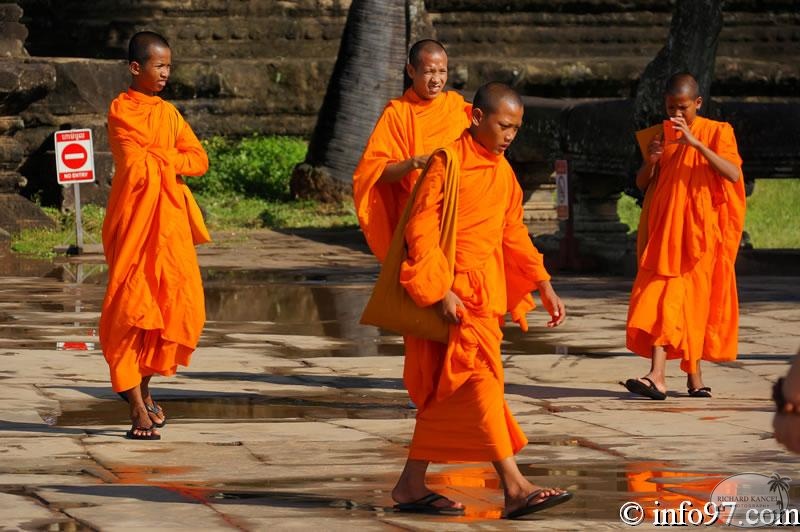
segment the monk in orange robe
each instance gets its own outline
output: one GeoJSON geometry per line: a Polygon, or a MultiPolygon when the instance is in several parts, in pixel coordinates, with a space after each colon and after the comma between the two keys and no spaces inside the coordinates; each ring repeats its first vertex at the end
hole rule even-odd
{"type": "Polygon", "coordinates": [[[730,124],[707,119],[696,115],[702,104],[696,80],[688,73],[671,76],[666,87],[665,104],[669,118],[663,134],[657,134],[648,147],[648,155],[637,175],[637,186],[646,193],[641,225],[639,267],[632,291],[627,322],[627,347],[636,354],[651,358],[651,371],[641,379],[627,379],[625,386],[631,392],[658,400],[666,399],[665,367],[667,359],[681,359],[680,367],[687,375],[688,394],[693,397],[711,397],[711,389],[703,383],[700,360],[720,362],[735,360],[737,353],[738,327],[738,304],[734,265],[744,224],[745,195],[740,158],[733,130],[730,124]]]}
{"type": "Polygon", "coordinates": [[[469,105],[458,92],[443,90],[447,81],[448,58],[444,47],[435,40],[422,40],[411,46],[406,72],[412,84],[399,99],[390,100],[375,127],[353,176],[353,191],[356,210],[362,230],[373,253],[382,263],[387,253],[392,236],[415,182],[433,150],[455,141],[469,125],[469,105]]]}
{"type": "Polygon", "coordinates": [[[406,336],[404,382],[413,401],[418,405],[416,425],[405,467],[392,493],[398,511],[456,515],[464,514],[464,506],[431,491],[424,481],[429,462],[492,462],[501,479],[505,496],[505,517],[515,519],[568,500],[572,494],[556,489],[535,487],[521,473],[513,456],[528,442],[504,400],[504,377],[500,350],[503,318],[511,308],[524,320],[524,311],[532,307],[531,291],[538,289],[544,306],[551,315],[550,328],[562,324],[565,318],[564,305],[551,286],[542,256],[533,245],[522,217],[522,191],[504,153],[521,126],[523,106],[517,93],[501,83],[490,83],[480,88],[475,95],[470,128],[444,150],[435,153],[414,202],[405,235],[409,253],[401,268],[400,282],[418,306],[436,305],[450,328],[448,344],[406,336]],[[444,177],[451,163],[459,167],[458,205],[456,212],[456,246],[454,274],[439,246],[444,177]]]}
{"type": "Polygon", "coordinates": [[[109,138],[115,164],[115,172],[102,231],[104,250],[109,269],[109,278],[100,320],[100,341],[109,366],[113,389],[129,402],[133,426],[126,436],[132,439],[161,439],[156,429],[166,423],[165,413],[151,398],[149,382],[153,374],[174,375],[178,365],[188,365],[205,321],[204,294],[194,245],[210,241],[199,209],[181,176],[201,176],[209,169],[207,155],[192,130],[174,106],[158,97],[170,74],[171,52],[165,38],[151,32],[140,32],[131,39],[129,50],[129,69],[132,75],[131,87],[112,102],[108,118],[109,138]]]}

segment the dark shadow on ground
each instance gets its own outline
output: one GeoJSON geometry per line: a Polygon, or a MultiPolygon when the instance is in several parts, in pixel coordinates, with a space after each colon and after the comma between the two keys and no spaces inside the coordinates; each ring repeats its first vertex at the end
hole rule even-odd
{"type": "Polygon", "coordinates": [[[326,244],[341,246],[355,251],[372,254],[360,229],[356,227],[335,227],[333,228],[310,228],[288,229],[271,229],[274,231],[283,234],[300,237],[309,240],[326,244]]]}

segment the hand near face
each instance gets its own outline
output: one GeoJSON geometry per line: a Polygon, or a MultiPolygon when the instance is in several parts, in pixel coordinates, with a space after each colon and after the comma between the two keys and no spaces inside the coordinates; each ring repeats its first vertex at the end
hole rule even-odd
{"type": "Polygon", "coordinates": [[[674,129],[681,132],[683,134],[674,142],[684,145],[689,145],[693,147],[699,147],[700,142],[697,138],[693,136],[691,131],[684,117],[679,116],[669,118],[673,124],[674,129]]]}

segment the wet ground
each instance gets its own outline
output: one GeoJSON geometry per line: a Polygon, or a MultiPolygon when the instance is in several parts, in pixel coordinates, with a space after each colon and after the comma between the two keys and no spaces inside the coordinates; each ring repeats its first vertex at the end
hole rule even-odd
{"type": "MultiPolygon", "coordinates": [[[[528,335],[508,326],[503,347],[508,401],[531,442],[518,456],[523,471],[535,482],[574,490],[575,500],[541,514],[530,524],[501,521],[502,495],[496,476],[486,464],[456,464],[432,467],[430,485],[467,504],[468,516],[458,518],[408,516],[392,512],[389,492],[403,463],[415,415],[402,385],[402,344],[399,338],[357,324],[376,271],[367,253],[345,238],[326,244],[319,235],[266,235],[233,261],[230,239],[201,253],[209,319],[191,366],[172,379],[157,379],[154,389],[169,418],[160,442],[131,442],[122,437],[129,424],[124,405],[110,389],[96,331],[106,275],[98,257],[86,257],[84,264],[52,264],[0,256],[0,500],[0,527],[47,530],[214,529],[338,530],[579,529],[628,528],[619,521],[620,504],[635,500],[647,508],[676,506],[686,499],[702,506],[718,480],[743,471],[797,477],[799,460],[779,448],[771,438],[770,382],[783,372],[800,343],[800,278],[742,277],[739,284],[742,304],[740,358],[734,363],[706,367],[704,373],[716,396],[710,400],[688,398],[676,364],[671,364],[670,397],[664,403],[631,398],[618,381],[645,372],[647,363],[624,350],[624,324],[630,279],[595,277],[560,277],[554,284],[567,303],[569,319],[562,329],[547,330],[541,312],[531,313],[528,335]]],[[[792,486],[790,501],[800,501],[800,485],[792,486]]]]}

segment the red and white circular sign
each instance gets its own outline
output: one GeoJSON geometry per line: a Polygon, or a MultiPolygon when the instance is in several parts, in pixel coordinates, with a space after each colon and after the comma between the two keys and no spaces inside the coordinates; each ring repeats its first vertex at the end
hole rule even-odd
{"type": "Polygon", "coordinates": [[[69,168],[73,170],[79,169],[85,165],[88,159],[88,154],[85,148],[81,144],[73,143],[65,146],[61,154],[62,162],[69,168]]]}
{"type": "Polygon", "coordinates": [[[93,154],[92,137],[90,128],[73,130],[59,131],[55,132],[55,151],[58,182],[63,185],[85,182],[94,182],[95,174],[93,154]]]}

